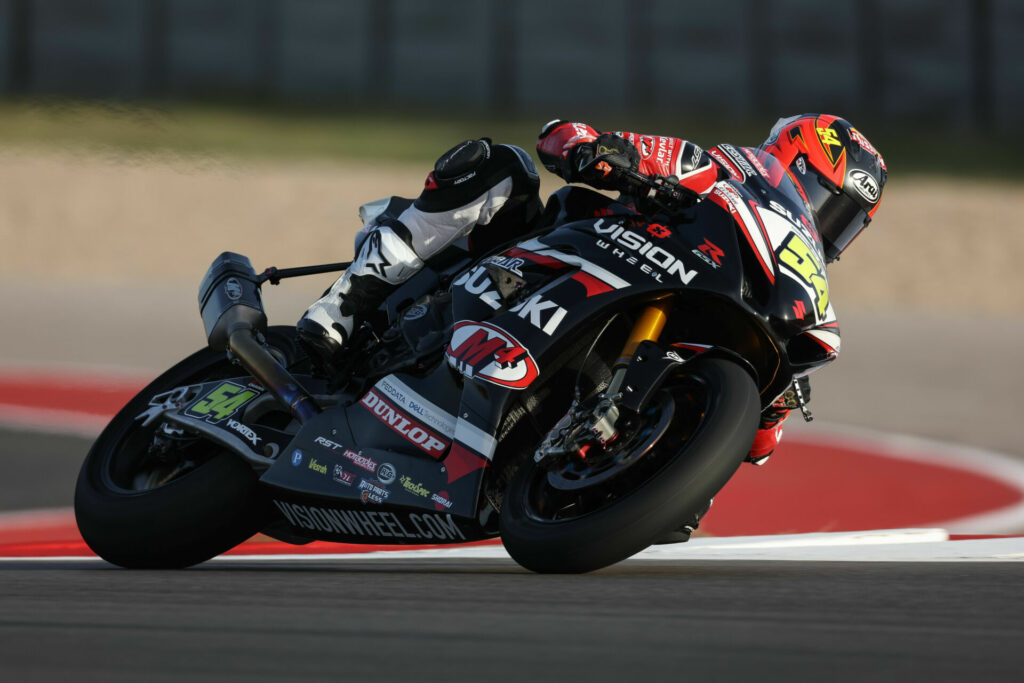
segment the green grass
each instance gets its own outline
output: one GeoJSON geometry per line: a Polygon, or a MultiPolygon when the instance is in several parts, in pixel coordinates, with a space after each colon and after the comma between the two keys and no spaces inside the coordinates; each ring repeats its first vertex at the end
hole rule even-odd
{"type": "MultiPolygon", "coordinates": [[[[384,112],[326,110],[229,104],[99,102],[64,100],[0,100],[0,146],[8,148],[49,148],[98,150],[134,154],[163,154],[281,159],[360,159],[430,163],[444,150],[463,139],[484,136],[532,149],[544,117],[508,119],[429,115],[391,110],[384,112]]],[[[1004,139],[955,131],[931,131],[864,123],[862,128],[885,155],[891,174],[917,174],[964,175],[1021,180],[1024,170],[1004,149],[1004,139]]],[[[643,121],[621,116],[593,118],[592,123],[605,129],[625,128],[684,136],[706,146],[725,141],[756,146],[775,119],[755,124],[735,124],[688,119],[643,121]]]]}

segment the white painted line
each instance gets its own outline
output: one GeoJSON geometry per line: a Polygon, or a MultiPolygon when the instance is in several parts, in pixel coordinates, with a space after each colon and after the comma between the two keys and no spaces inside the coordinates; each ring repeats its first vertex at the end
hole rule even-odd
{"type": "MultiPolygon", "coordinates": [[[[697,538],[688,543],[651,547],[632,557],[629,561],[653,561],[675,563],[706,561],[799,561],[849,562],[1024,562],[1024,537],[949,541],[947,531],[940,529],[895,530],[723,538],[697,538]]],[[[250,562],[299,565],[314,562],[362,561],[393,562],[432,560],[494,560],[511,563],[511,559],[502,546],[475,546],[477,547],[339,554],[256,555],[228,555],[209,560],[210,564],[236,564],[250,562]]],[[[96,557],[0,557],[0,563],[84,562],[106,562],[96,557]]]]}
{"type": "MultiPolygon", "coordinates": [[[[630,561],[686,562],[708,560],[764,561],[920,562],[931,561],[1024,561],[1024,538],[986,539],[950,542],[948,533],[942,529],[906,529],[748,537],[696,538],[687,543],[651,547],[632,557],[630,561]]],[[[223,556],[210,561],[215,563],[313,561],[477,560],[512,560],[502,546],[476,546],[478,547],[399,551],[377,551],[372,553],[292,556],[273,555],[223,556]]]]}

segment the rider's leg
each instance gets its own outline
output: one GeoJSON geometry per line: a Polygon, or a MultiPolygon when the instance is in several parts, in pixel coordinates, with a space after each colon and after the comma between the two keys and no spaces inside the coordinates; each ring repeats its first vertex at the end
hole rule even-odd
{"type": "Polygon", "coordinates": [[[526,230],[537,213],[539,180],[535,167],[526,152],[516,147],[490,144],[488,140],[472,140],[461,143],[441,157],[428,177],[423,191],[413,204],[397,215],[381,214],[361,230],[357,243],[358,254],[352,265],[317,302],[312,305],[297,325],[301,341],[325,370],[330,370],[333,361],[343,349],[359,318],[377,307],[386,296],[423,267],[423,262],[479,226],[488,226],[486,233],[508,231],[509,238],[526,230]]]}

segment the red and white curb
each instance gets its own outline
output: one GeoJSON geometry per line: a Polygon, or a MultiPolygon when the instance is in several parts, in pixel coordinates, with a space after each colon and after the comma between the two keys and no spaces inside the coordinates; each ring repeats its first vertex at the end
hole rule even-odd
{"type": "MultiPolygon", "coordinates": [[[[919,438],[877,433],[817,423],[790,429],[771,462],[763,467],[743,466],[716,499],[715,504],[702,523],[701,530],[719,538],[696,538],[686,545],[653,547],[636,559],[720,559],[722,554],[739,557],[865,560],[901,556],[898,547],[913,547],[904,560],[934,556],[953,560],[960,555],[1017,559],[1019,538],[965,540],[946,534],[1024,534],[1024,461],[976,448],[952,446],[919,438]],[[903,531],[866,532],[862,529],[895,529],[903,531]]],[[[147,382],[142,377],[51,370],[0,369],[0,425],[25,430],[92,437],[98,434],[111,416],[147,382]]],[[[44,557],[67,556],[82,559],[91,554],[79,535],[70,509],[0,513],[0,556],[44,557]]],[[[470,547],[416,549],[316,542],[300,548],[259,537],[232,550],[228,556],[242,558],[283,557],[401,557],[412,551],[416,557],[508,557],[493,541],[470,547]]]]}

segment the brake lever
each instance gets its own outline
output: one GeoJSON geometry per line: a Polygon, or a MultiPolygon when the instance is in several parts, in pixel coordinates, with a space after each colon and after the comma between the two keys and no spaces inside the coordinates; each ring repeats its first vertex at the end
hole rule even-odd
{"type": "Polygon", "coordinates": [[[671,212],[687,208],[696,204],[699,199],[699,195],[691,190],[680,185],[655,181],[651,177],[630,169],[621,169],[621,177],[636,189],[642,193],[639,198],[652,204],[663,211],[671,212]]]}

